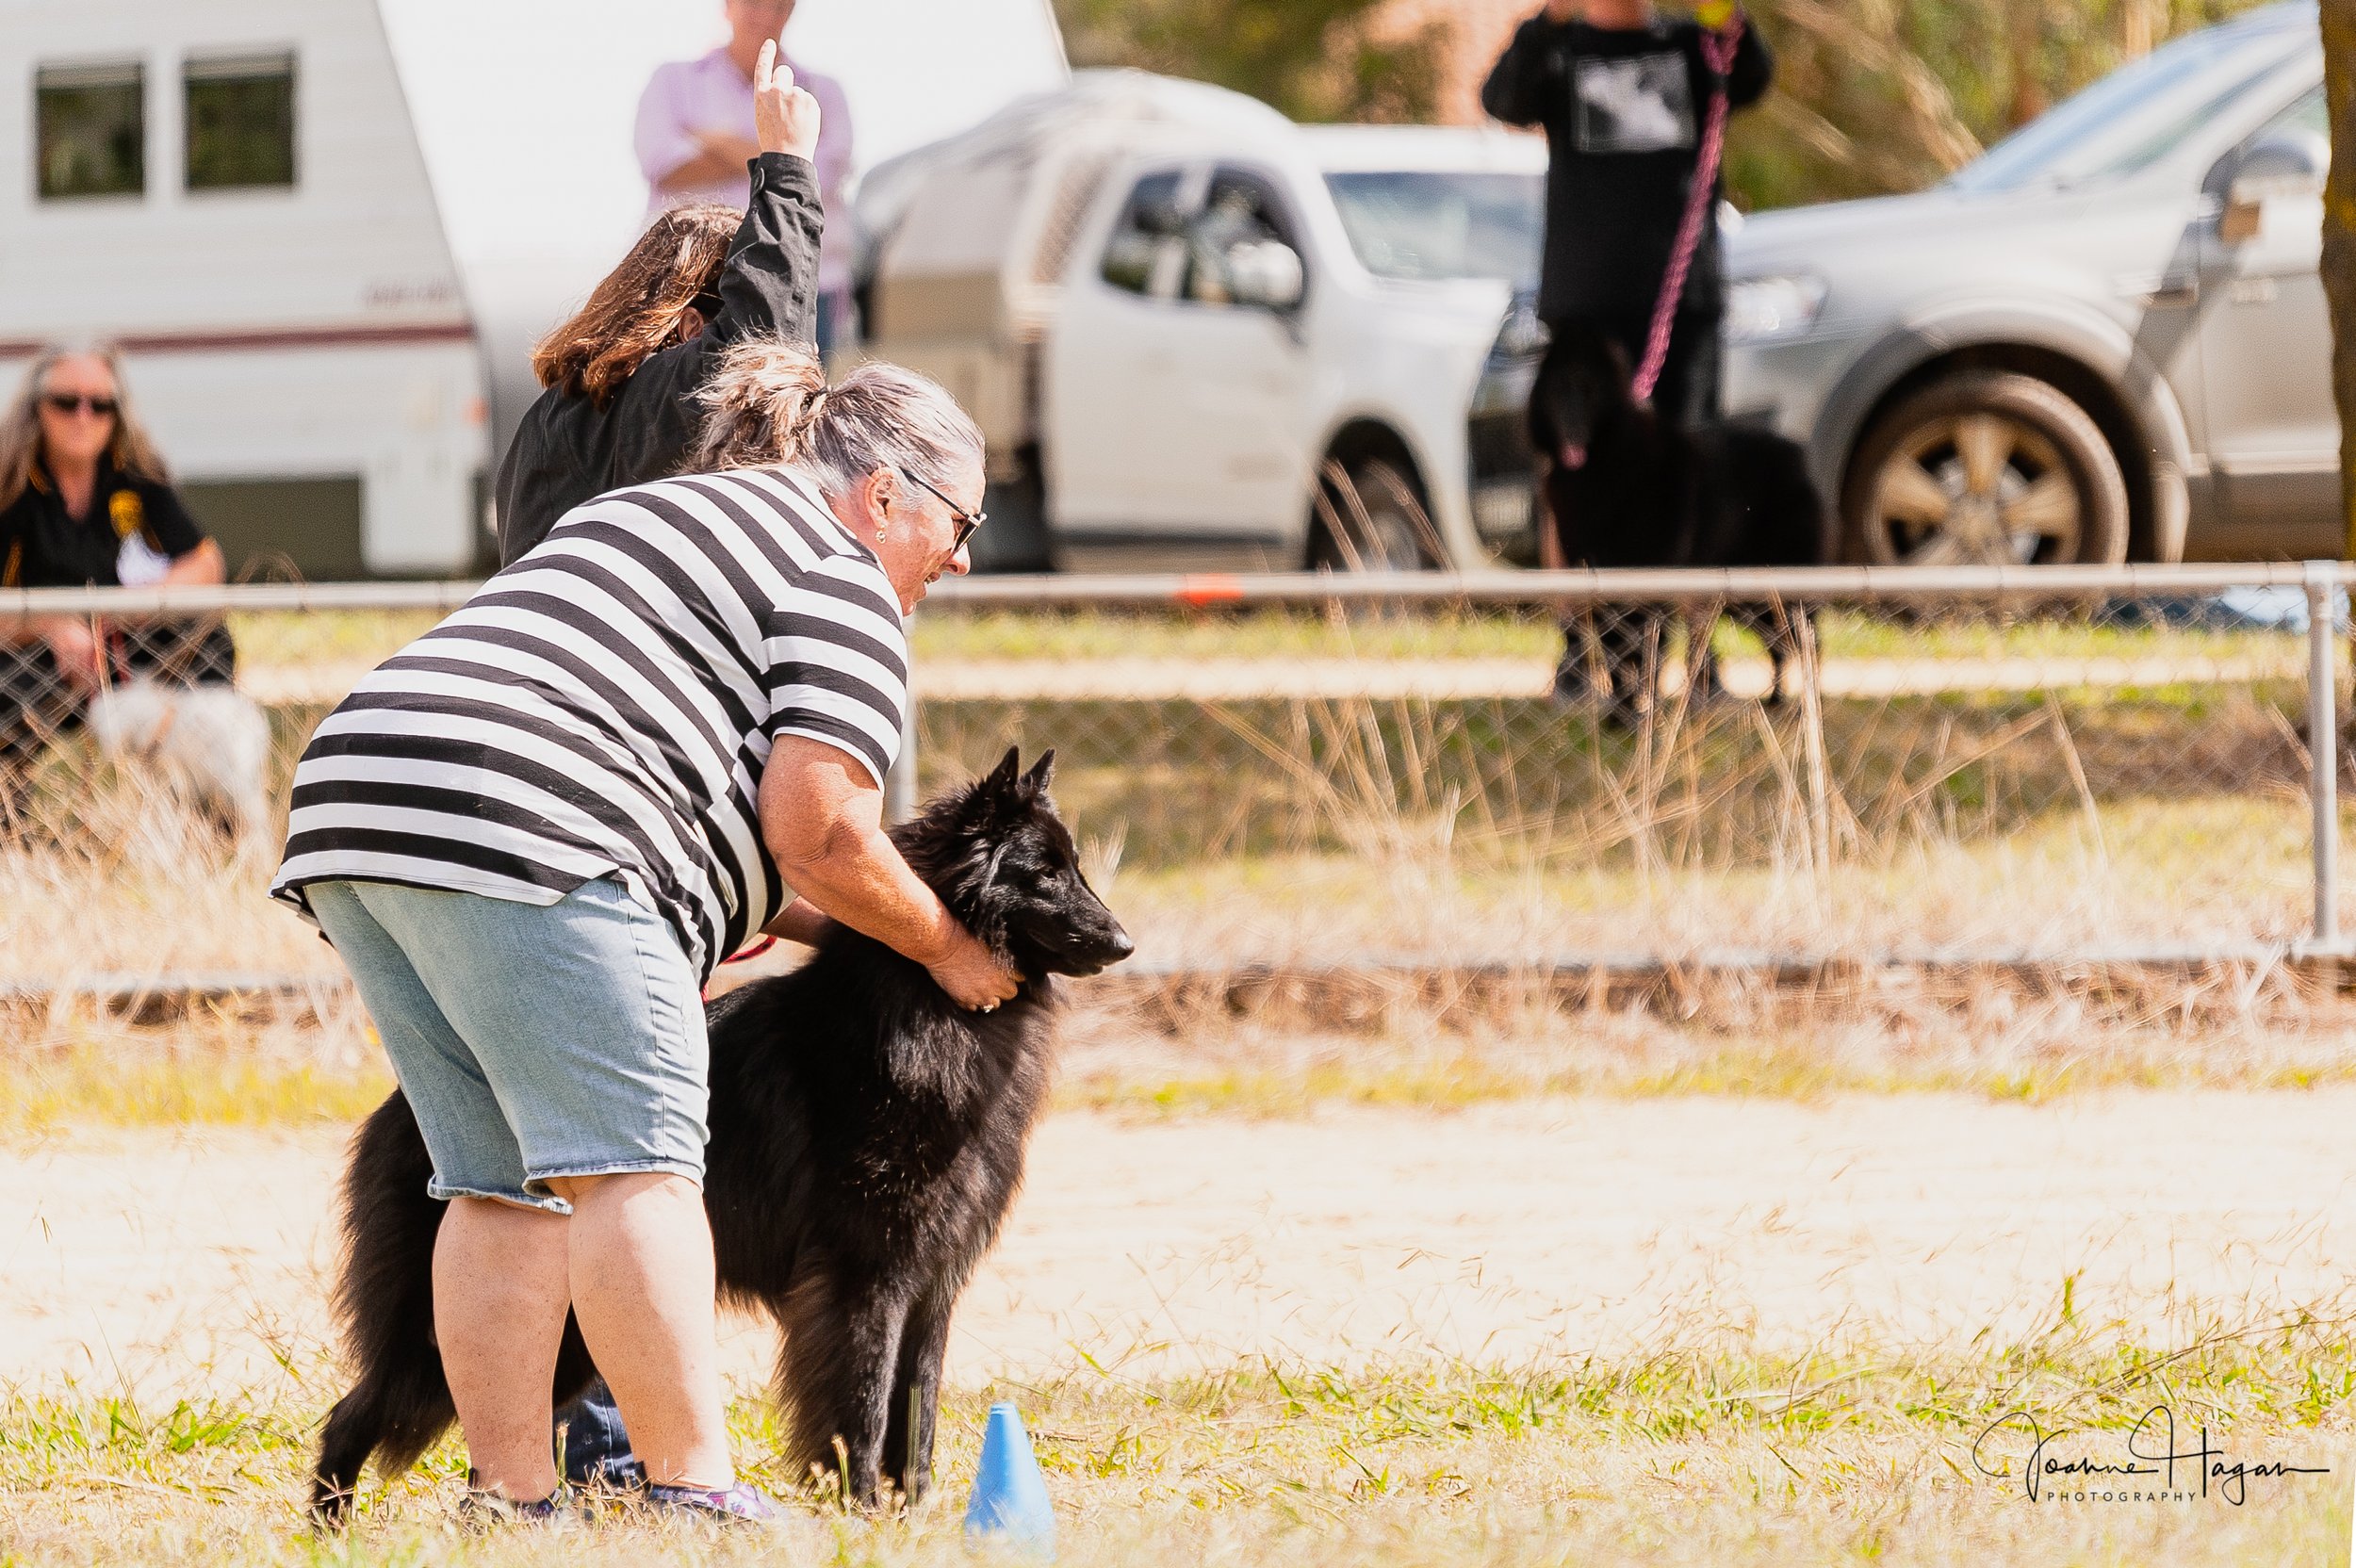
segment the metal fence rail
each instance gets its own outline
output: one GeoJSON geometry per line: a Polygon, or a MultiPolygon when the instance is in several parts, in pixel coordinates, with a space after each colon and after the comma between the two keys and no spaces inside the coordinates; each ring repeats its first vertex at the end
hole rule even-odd
{"type": "MultiPolygon", "coordinates": [[[[1920,602],[2063,597],[2177,598],[2243,588],[2346,588],[2356,580],[2356,564],[2335,562],[2145,565],[1568,570],[1343,575],[1325,573],[985,576],[946,579],[930,589],[927,605],[1037,609],[1181,606],[1352,605],[1519,607],[1636,601],[1690,603],[1781,597],[1794,601],[1920,602]]],[[[469,598],[481,583],[455,581],[229,584],[205,587],[0,590],[0,629],[48,614],[149,615],[251,612],[452,610],[469,598]]]]}
{"type": "MultiPolygon", "coordinates": [[[[1442,967],[1465,972],[1892,961],[2021,963],[2348,956],[2338,874],[2338,691],[2348,664],[2341,607],[2356,568],[2319,563],[2188,566],[961,579],[937,584],[915,624],[917,723],[896,785],[905,802],[985,768],[1008,743],[1059,749],[1058,794],[1163,971],[1442,967]]],[[[109,632],[129,674],[186,678],[195,639],[235,634],[238,685],[273,717],[275,788],[316,719],[364,672],[475,590],[466,582],[1,593],[0,887],[74,888],[87,859],[90,902],[152,909],[184,895],[238,909],[255,897],[255,859],[194,849],[162,869],[125,865],[120,788],[148,754],[78,738],[88,703],[28,637],[57,616],[109,632]]],[[[62,972],[139,972],[154,942],[114,948],[104,935],[0,968],[0,988],[62,972]]],[[[270,969],[254,951],[195,933],[168,944],[190,972],[270,969]]]]}

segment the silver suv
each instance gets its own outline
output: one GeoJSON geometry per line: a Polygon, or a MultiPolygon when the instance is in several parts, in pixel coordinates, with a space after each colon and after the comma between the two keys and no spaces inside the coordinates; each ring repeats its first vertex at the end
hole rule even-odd
{"type": "Polygon", "coordinates": [[[2315,6],[2276,5],[2174,41],[2069,100],[1929,192],[1760,214],[1727,237],[1729,415],[1764,420],[1805,445],[1834,510],[1838,557],[1864,563],[2056,563],[2338,556],[2343,547],[2330,327],[2318,274],[2323,188],[2330,152],[2315,6]]]}

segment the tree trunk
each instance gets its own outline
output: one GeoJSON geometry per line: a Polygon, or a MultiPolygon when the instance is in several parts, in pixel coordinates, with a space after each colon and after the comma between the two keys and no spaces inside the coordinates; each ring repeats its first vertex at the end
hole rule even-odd
{"type": "Polygon", "coordinates": [[[2341,471],[2347,555],[2356,559],[2356,441],[2350,437],[2356,431],[2356,0],[2324,0],[2321,6],[2328,100],[2333,155],[2326,198],[2321,271],[2333,328],[2334,384],[2343,434],[2341,471]]]}
{"type": "Polygon", "coordinates": [[[2151,52],[2158,41],[2159,30],[2164,26],[2166,0],[2119,0],[2119,45],[2122,57],[2130,60],[2138,58],[2151,52]]]}
{"type": "Polygon", "coordinates": [[[2011,0],[2007,16],[2008,48],[2011,86],[2006,120],[2009,127],[2017,128],[2040,116],[2050,105],[2042,77],[2047,0],[2011,0]]]}

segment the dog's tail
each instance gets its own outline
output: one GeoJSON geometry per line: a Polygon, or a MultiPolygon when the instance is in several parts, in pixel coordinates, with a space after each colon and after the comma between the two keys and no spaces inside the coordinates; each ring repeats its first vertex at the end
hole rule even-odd
{"type": "Polygon", "coordinates": [[[363,1381],[336,1403],[327,1419],[313,1478],[311,1508],[314,1517],[324,1526],[340,1525],[346,1517],[369,1458],[378,1457],[386,1471],[399,1472],[415,1463],[450,1424],[455,1414],[437,1361],[429,1378],[414,1366],[400,1368],[386,1381],[363,1381]]]}
{"type": "Polygon", "coordinates": [[[438,1439],[456,1416],[433,1332],[432,1257],[444,1205],[426,1194],[432,1163],[407,1102],[396,1091],[364,1124],[353,1142],[345,1185],[345,1255],[335,1295],[347,1349],[359,1379],[328,1417],[314,1474],[311,1511],[322,1524],[341,1522],[372,1455],[390,1472],[407,1469],[438,1439]]]}

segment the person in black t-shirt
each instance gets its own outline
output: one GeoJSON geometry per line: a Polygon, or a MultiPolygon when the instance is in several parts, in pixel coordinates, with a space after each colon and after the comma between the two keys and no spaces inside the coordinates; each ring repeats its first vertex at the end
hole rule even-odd
{"type": "MultiPolygon", "coordinates": [[[[1723,87],[1731,108],[1744,107],[1763,95],[1772,78],[1773,61],[1756,28],[1746,25],[1722,85],[1704,56],[1702,22],[1662,17],[1647,0],[1548,0],[1544,11],[1522,24],[1483,87],[1482,103],[1490,114],[1510,124],[1545,130],[1550,148],[1546,243],[1537,313],[1555,329],[1576,319],[1594,324],[1624,351],[1631,368],[1640,365],[1694,173],[1710,97],[1723,87]]],[[[1704,224],[1653,404],[1666,416],[1690,426],[1716,416],[1723,298],[1716,223],[1704,224]]]]}
{"type": "MultiPolygon", "coordinates": [[[[112,352],[52,351],[36,361],[0,433],[0,589],[219,583],[224,579],[224,558],[181,504],[153,444],[125,403],[119,362],[112,352]]],[[[182,682],[232,679],[235,654],[217,621],[192,629],[61,615],[0,629],[0,775],[29,759],[48,733],[78,718],[82,706],[103,684],[138,676],[182,682]]]]}
{"type": "MultiPolygon", "coordinates": [[[[1755,26],[1743,25],[1722,79],[1705,49],[1705,28],[1720,30],[1734,19],[1732,0],[1707,0],[1700,19],[1666,19],[1646,0],[1547,0],[1543,11],[1521,25],[1482,89],[1483,106],[1501,122],[1546,131],[1550,150],[1545,250],[1537,311],[1569,355],[1600,339],[1620,352],[1631,372],[1643,365],[1696,177],[1713,99],[1723,91],[1729,110],[1762,97],[1772,78],[1773,61],[1755,26]]],[[[1712,188],[1650,401],[1661,417],[1690,429],[1718,417],[1724,287],[1712,188]]],[[[1617,706],[1646,680],[1647,648],[1665,629],[1658,611],[1623,608],[1619,612],[1566,621],[1564,652],[1555,685],[1558,701],[1572,701],[1588,689],[1592,638],[1617,706]]],[[[1543,565],[1660,564],[1660,542],[1626,535],[1626,519],[1547,516],[1541,491],[1540,557],[1543,565]]],[[[1541,370],[1539,385],[1548,385],[1555,365],[1541,370]]]]}

